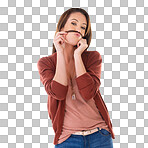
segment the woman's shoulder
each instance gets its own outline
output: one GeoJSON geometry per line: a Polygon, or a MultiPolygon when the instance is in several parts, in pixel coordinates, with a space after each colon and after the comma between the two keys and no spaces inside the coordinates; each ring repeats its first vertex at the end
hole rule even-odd
{"type": "Polygon", "coordinates": [[[101,54],[97,51],[85,51],[86,54],[96,54],[100,55],[101,54]]]}
{"type": "Polygon", "coordinates": [[[87,59],[97,58],[101,58],[101,56],[99,52],[97,51],[85,51],[84,53],[84,57],[87,57],[87,59]]]}
{"type": "Polygon", "coordinates": [[[52,54],[45,57],[44,58],[53,60],[54,59],[56,58],[57,54],[56,52],[52,54]]]}
{"type": "Polygon", "coordinates": [[[53,64],[56,62],[55,57],[56,59],[55,55],[56,57],[56,53],[53,53],[53,54],[46,56],[40,58],[37,63],[39,64],[40,63],[51,64],[55,65],[53,64]]]}

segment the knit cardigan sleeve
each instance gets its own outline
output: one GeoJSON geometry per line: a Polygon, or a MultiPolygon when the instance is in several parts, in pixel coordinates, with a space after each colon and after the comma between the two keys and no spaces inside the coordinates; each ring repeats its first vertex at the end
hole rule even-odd
{"type": "Polygon", "coordinates": [[[59,100],[63,100],[67,97],[66,96],[68,89],[68,85],[66,86],[54,80],[53,79],[53,78],[55,74],[55,69],[52,61],[49,57],[47,60],[47,57],[43,57],[39,59],[37,63],[37,66],[40,77],[40,81],[41,81],[45,89],[45,90],[49,96],[50,95],[53,98],[59,100]]]}
{"type": "Polygon", "coordinates": [[[76,78],[75,78],[79,91],[81,95],[86,101],[90,99],[96,95],[96,93],[98,90],[101,84],[100,77],[101,79],[101,69],[102,59],[100,53],[96,51],[92,51],[94,52],[90,52],[88,56],[86,67],[86,73],[83,74],[76,78]]]}

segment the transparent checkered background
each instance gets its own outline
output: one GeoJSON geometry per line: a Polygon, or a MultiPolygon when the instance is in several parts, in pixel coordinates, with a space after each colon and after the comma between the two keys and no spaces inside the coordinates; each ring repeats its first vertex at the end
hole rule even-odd
{"type": "Polygon", "coordinates": [[[90,46],[88,50],[97,50],[101,55],[103,60],[102,65],[101,82],[100,91],[109,111],[116,139],[113,139],[114,148],[148,148],[148,0],[62,0],[0,0],[0,148],[53,148],[54,133],[51,122],[48,115],[47,106],[47,95],[41,82],[40,81],[37,66],[37,61],[41,58],[52,54],[52,46],[54,34],[56,30],[56,26],[60,17],[63,12],[72,7],[80,7],[86,10],[90,16],[92,31],[92,38],[90,46]]]}

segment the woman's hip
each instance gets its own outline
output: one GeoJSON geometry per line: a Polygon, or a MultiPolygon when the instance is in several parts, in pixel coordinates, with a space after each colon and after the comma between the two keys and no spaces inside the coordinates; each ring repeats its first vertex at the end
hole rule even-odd
{"type": "Polygon", "coordinates": [[[111,135],[111,133],[105,129],[101,129],[101,131],[98,127],[98,131],[88,135],[80,135],[70,134],[72,135],[63,142],[59,144],[55,145],[55,148],[113,148],[113,143],[111,135]]]}

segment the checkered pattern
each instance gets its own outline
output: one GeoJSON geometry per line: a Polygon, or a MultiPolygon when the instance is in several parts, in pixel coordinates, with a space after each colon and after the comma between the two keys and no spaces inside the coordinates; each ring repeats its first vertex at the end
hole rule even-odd
{"type": "Polygon", "coordinates": [[[100,91],[108,109],[113,126],[113,130],[115,134],[114,144],[114,148],[148,148],[148,0],[31,0],[0,0],[0,148],[54,148],[53,141],[54,137],[54,133],[51,122],[48,116],[47,107],[47,95],[39,78],[37,67],[37,61],[41,58],[52,54],[52,47],[53,39],[57,24],[60,17],[63,12],[72,7],[80,7],[86,10],[90,16],[91,20],[92,34],[92,38],[90,46],[88,50],[96,50],[102,55],[102,67],[100,91]]]}

